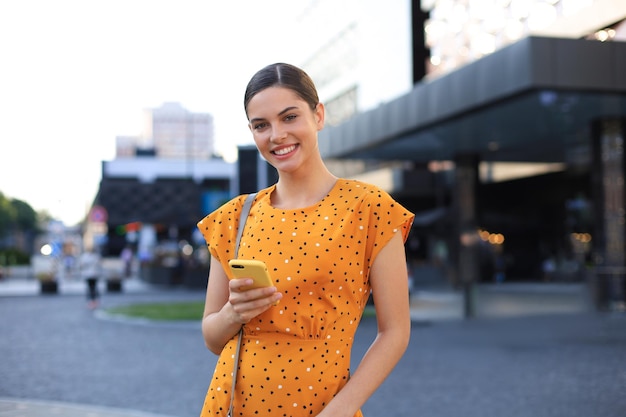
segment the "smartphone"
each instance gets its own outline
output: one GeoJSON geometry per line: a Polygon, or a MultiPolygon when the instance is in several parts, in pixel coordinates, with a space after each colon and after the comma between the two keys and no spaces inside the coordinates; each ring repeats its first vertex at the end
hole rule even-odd
{"type": "Polygon", "coordinates": [[[250,289],[270,286],[274,285],[268,271],[267,267],[263,261],[255,260],[233,259],[228,262],[234,278],[252,278],[255,282],[250,286],[243,288],[245,289],[250,289]]]}

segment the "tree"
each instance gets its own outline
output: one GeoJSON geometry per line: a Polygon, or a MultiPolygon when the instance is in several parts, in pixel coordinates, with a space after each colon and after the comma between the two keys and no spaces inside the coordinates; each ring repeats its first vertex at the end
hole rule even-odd
{"type": "Polygon", "coordinates": [[[10,200],[15,212],[15,222],[18,229],[24,231],[36,231],[38,227],[37,213],[34,210],[29,204],[20,200],[14,199],[10,200]]]}
{"type": "Polygon", "coordinates": [[[39,230],[40,218],[49,218],[49,214],[39,214],[27,203],[21,200],[8,198],[0,191],[0,238],[13,231],[19,231],[26,232],[39,230]]]}
{"type": "Polygon", "coordinates": [[[11,201],[0,191],[0,238],[6,236],[13,228],[16,221],[17,215],[16,210],[11,201]]]}

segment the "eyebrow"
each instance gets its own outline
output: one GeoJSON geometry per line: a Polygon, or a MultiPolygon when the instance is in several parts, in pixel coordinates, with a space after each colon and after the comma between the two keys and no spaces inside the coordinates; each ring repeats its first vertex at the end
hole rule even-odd
{"type": "MultiPolygon", "coordinates": [[[[299,108],[296,106],[291,106],[284,109],[280,112],[279,111],[278,116],[280,116],[290,111],[299,108]]],[[[250,119],[249,123],[254,123],[265,119],[263,118],[252,118],[254,119],[250,119]]]]}

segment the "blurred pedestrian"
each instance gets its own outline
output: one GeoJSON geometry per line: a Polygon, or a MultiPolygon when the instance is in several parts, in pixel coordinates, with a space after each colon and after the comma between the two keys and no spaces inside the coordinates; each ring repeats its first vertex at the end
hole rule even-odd
{"type": "Polygon", "coordinates": [[[133,250],[128,246],[126,246],[122,251],[120,255],[121,258],[124,264],[124,275],[126,278],[130,277],[132,272],[133,250]]]}
{"type": "Polygon", "coordinates": [[[89,248],[82,253],[79,259],[79,265],[81,277],[85,280],[87,287],[87,294],[88,306],[91,310],[97,308],[99,303],[98,280],[102,272],[101,263],[101,258],[94,248],[89,248]]]}
{"type": "Polygon", "coordinates": [[[542,266],[543,278],[545,282],[548,282],[553,281],[556,270],[556,262],[553,256],[551,255],[550,255],[542,262],[542,266]]]}

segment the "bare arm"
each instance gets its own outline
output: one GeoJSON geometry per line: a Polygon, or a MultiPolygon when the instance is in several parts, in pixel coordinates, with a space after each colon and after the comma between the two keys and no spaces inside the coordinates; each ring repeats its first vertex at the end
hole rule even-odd
{"type": "Polygon", "coordinates": [[[210,269],[202,325],[202,332],[206,346],[212,353],[219,354],[227,342],[238,332],[242,325],[248,322],[254,317],[270,308],[273,303],[282,298],[281,294],[276,292],[276,287],[271,287],[242,291],[241,287],[252,284],[252,280],[247,278],[229,280],[220,262],[212,257],[210,269]]]}
{"type": "Polygon", "coordinates": [[[352,417],[357,411],[375,391],[391,372],[406,350],[410,337],[410,314],[408,288],[408,277],[404,247],[401,235],[399,231],[381,251],[374,262],[370,275],[370,280],[375,298],[375,304],[378,327],[378,334],[350,379],[344,387],[317,417],[352,417]]]}

